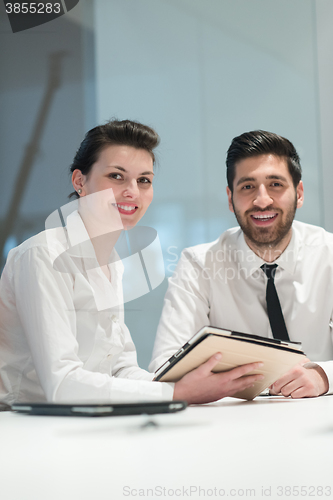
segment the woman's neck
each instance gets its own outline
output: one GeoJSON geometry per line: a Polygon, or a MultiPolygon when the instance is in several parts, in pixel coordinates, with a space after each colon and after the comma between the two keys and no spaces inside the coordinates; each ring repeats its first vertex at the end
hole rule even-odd
{"type": "Polygon", "coordinates": [[[108,220],[107,223],[102,223],[99,219],[95,218],[87,211],[83,209],[79,209],[79,213],[82,219],[94,249],[97,261],[105,274],[109,274],[105,270],[110,260],[111,254],[123,228],[119,223],[119,221],[108,220]]]}

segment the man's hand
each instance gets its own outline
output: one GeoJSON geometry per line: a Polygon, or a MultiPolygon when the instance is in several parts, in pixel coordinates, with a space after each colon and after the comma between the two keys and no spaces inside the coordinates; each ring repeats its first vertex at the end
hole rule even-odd
{"type": "Polygon", "coordinates": [[[323,369],[318,365],[307,360],[305,364],[297,365],[286,373],[286,374],[276,381],[270,388],[270,394],[275,395],[281,394],[286,397],[290,396],[293,398],[316,397],[326,393],[328,391],[329,385],[327,377],[323,369]]]}
{"type": "Polygon", "coordinates": [[[259,374],[246,376],[246,374],[254,370],[257,370],[264,365],[260,362],[248,364],[238,367],[226,372],[213,373],[212,370],[222,358],[222,353],[217,353],[204,363],[184,376],[182,379],[175,383],[174,394],[174,399],[185,400],[190,404],[199,404],[211,402],[218,400],[224,397],[231,396],[237,392],[247,388],[252,387],[257,380],[261,380],[264,376],[259,374]]]}

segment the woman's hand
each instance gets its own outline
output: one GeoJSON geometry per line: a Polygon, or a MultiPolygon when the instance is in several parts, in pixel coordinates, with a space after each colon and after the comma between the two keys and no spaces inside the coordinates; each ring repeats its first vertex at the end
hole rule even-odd
{"type": "Polygon", "coordinates": [[[245,375],[264,366],[262,362],[257,362],[241,366],[225,372],[215,373],[211,372],[222,358],[222,353],[216,353],[204,363],[184,376],[182,379],[175,383],[174,394],[173,398],[176,400],[185,400],[190,404],[199,404],[211,402],[218,400],[224,397],[231,396],[237,392],[253,386],[256,381],[263,379],[263,375],[258,374],[254,375],[245,375]]]}

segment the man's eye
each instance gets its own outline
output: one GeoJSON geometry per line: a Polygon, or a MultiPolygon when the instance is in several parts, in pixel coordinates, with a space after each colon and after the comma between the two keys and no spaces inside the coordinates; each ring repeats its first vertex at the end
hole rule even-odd
{"type": "Polygon", "coordinates": [[[248,190],[252,188],[252,186],[250,185],[245,185],[241,188],[244,190],[248,190]]]}
{"type": "Polygon", "coordinates": [[[272,183],[272,186],[275,187],[281,187],[282,185],[282,184],[278,182],[276,182],[272,183]]]}

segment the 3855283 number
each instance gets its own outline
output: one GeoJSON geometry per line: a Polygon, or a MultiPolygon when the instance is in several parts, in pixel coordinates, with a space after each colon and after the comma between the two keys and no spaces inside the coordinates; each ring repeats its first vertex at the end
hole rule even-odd
{"type": "Polygon", "coordinates": [[[315,497],[313,498],[332,496],[332,490],[331,486],[277,486],[277,496],[290,497],[300,496],[301,497],[315,497]]]}
{"type": "Polygon", "coordinates": [[[8,14],[50,14],[54,13],[57,14],[61,13],[61,3],[54,3],[47,2],[49,3],[26,2],[20,3],[16,2],[12,3],[8,1],[5,5],[7,15],[8,14]]]}

